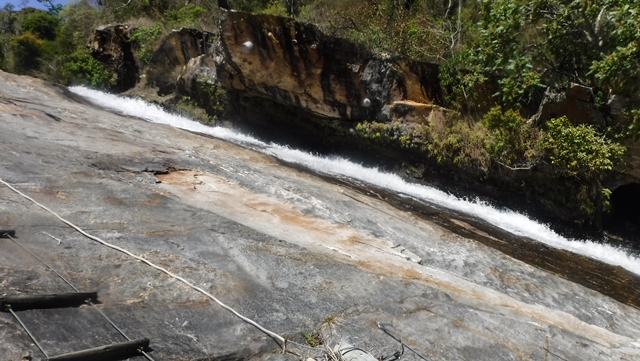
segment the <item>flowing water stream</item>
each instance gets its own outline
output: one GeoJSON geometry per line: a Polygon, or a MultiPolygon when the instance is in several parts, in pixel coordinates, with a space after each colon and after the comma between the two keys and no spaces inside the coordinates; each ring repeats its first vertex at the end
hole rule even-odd
{"type": "Polygon", "coordinates": [[[326,176],[354,180],[387,190],[403,197],[407,197],[427,203],[439,208],[468,215],[511,233],[516,236],[526,237],[552,247],[576,253],[615,266],[620,266],[640,276],[640,258],[630,250],[591,240],[566,238],[553,231],[550,227],[524,215],[507,209],[499,209],[479,200],[462,199],[432,187],[408,182],[394,174],[383,172],[375,168],[369,168],[340,157],[323,157],[275,143],[265,143],[251,136],[224,127],[210,127],[184,117],[168,113],[157,106],[138,99],[126,98],[82,87],[71,87],[71,91],[102,107],[127,115],[144,119],[156,123],[165,124],[189,131],[205,134],[232,142],[275,157],[283,161],[301,166],[326,176]]]}

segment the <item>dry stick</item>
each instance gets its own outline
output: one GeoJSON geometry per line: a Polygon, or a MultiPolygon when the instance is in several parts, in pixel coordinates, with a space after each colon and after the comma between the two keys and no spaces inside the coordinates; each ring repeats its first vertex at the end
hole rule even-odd
{"type": "Polygon", "coordinates": [[[112,249],[116,250],[136,259],[161,272],[166,274],[170,277],[178,280],[194,290],[199,292],[212,300],[216,303],[242,320],[252,325],[264,333],[281,342],[283,349],[285,349],[287,340],[283,337],[274,332],[267,329],[228,306],[206,291],[181,277],[172,273],[164,268],[158,266],[142,257],[136,255],[125,249],[109,243],[99,238],[87,233],[69,221],[63,218],[56,213],[15,188],[0,178],[0,182],[16,193],[32,202],[39,207],[50,213],[61,221],[74,229],[86,237],[112,249]]]}

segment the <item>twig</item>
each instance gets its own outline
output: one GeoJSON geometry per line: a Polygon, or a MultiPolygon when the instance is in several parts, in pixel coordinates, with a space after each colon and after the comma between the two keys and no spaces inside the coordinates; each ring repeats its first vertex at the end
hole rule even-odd
{"type": "Polygon", "coordinates": [[[520,170],[530,170],[537,164],[533,164],[525,167],[512,167],[499,161],[495,161],[499,164],[511,170],[517,171],[520,170]]]}

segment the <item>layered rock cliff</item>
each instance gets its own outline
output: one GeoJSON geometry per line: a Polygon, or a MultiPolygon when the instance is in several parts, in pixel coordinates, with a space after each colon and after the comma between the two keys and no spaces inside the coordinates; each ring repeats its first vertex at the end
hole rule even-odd
{"type": "Polygon", "coordinates": [[[227,89],[239,91],[248,96],[257,96],[272,100],[282,105],[294,107],[322,116],[350,121],[367,120],[388,121],[395,117],[402,117],[408,107],[435,109],[442,104],[442,93],[438,77],[439,65],[415,61],[395,55],[384,58],[376,57],[365,47],[340,38],[325,35],[312,25],[298,22],[291,19],[266,15],[253,15],[231,11],[221,23],[220,53],[217,64],[218,81],[227,89]]]}

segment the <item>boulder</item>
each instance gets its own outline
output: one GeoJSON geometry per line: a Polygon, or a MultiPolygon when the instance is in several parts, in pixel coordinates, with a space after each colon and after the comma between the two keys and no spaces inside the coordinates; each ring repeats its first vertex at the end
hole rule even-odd
{"type": "Polygon", "coordinates": [[[572,124],[576,125],[581,124],[586,124],[599,125],[604,123],[604,117],[595,103],[593,88],[583,86],[576,84],[572,84],[565,90],[557,90],[552,88],[548,88],[540,105],[537,112],[531,119],[538,124],[544,124],[549,120],[557,117],[566,116],[572,124]]]}
{"type": "MultiPolygon", "coordinates": [[[[213,46],[213,34],[208,32],[195,29],[183,28],[182,29],[173,31],[166,36],[153,54],[145,70],[146,86],[153,87],[158,89],[158,95],[162,96],[176,92],[176,82],[178,78],[183,72],[190,60],[197,58],[206,53],[210,53],[213,46]]],[[[209,71],[209,75],[214,74],[209,71]]]]}
{"type": "Polygon", "coordinates": [[[216,58],[218,80],[225,88],[241,92],[246,96],[259,97],[271,100],[279,104],[293,106],[324,117],[354,121],[367,120],[390,121],[390,106],[397,101],[409,101],[431,105],[442,105],[442,92],[438,80],[439,68],[437,64],[416,61],[400,56],[377,56],[367,48],[344,39],[326,35],[313,25],[301,23],[288,18],[269,15],[255,15],[239,12],[228,12],[221,24],[220,55],[216,58]]]}
{"type": "Polygon", "coordinates": [[[113,91],[122,92],[132,88],[136,85],[139,75],[139,69],[134,56],[130,39],[132,32],[135,28],[127,24],[119,24],[102,26],[95,30],[88,42],[87,46],[90,50],[93,57],[100,61],[116,74],[116,81],[113,91]]]}
{"type": "Polygon", "coordinates": [[[217,117],[223,114],[226,107],[226,93],[220,86],[217,81],[215,62],[212,57],[204,54],[194,58],[191,58],[188,62],[182,69],[175,83],[176,87],[176,92],[179,96],[186,97],[194,104],[203,109],[209,117],[217,117]]]}

